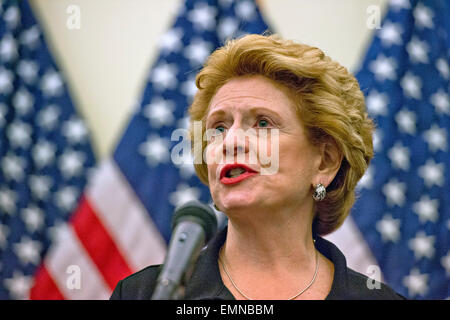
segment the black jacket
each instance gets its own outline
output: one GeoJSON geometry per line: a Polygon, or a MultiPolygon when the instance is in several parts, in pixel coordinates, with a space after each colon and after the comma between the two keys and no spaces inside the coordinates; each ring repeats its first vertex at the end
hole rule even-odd
{"type": "MultiPolygon", "coordinates": [[[[316,249],[330,260],[334,265],[334,277],[331,289],[326,299],[335,300],[346,300],[350,299],[367,300],[381,300],[403,299],[405,298],[395,292],[385,284],[381,283],[379,288],[369,289],[367,285],[368,277],[347,267],[345,258],[341,251],[332,243],[318,236],[315,242],[316,249]]],[[[224,285],[221,278],[218,263],[217,264],[219,251],[226,238],[226,228],[213,238],[205,249],[204,248],[200,254],[191,277],[186,285],[185,298],[187,300],[207,299],[212,300],[216,299],[231,300],[235,298],[224,285]]],[[[161,265],[157,265],[148,267],[127,277],[119,282],[114,290],[110,299],[113,300],[137,300],[150,299],[156,284],[157,277],[161,269],[161,265]]]]}

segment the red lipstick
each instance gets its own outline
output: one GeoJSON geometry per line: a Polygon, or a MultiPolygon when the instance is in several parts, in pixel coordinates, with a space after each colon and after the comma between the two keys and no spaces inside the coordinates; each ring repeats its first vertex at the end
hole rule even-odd
{"type": "Polygon", "coordinates": [[[231,164],[225,165],[222,169],[220,173],[220,181],[221,183],[226,185],[230,185],[238,183],[251,176],[258,174],[257,172],[245,165],[236,163],[235,164],[231,164]],[[230,174],[231,170],[236,169],[241,169],[245,171],[235,177],[231,177],[230,174]]]}

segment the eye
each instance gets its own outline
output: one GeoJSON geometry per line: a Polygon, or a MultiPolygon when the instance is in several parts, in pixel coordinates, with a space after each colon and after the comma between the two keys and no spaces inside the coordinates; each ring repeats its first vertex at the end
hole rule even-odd
{"type": "Polygon", "coordinates": [[[258,126],[261,127],[266,127],[270,124],[269,123],[267,120],[263,119],[259,120],[258,121],[258,126]]]}
{"type": "Polygon", "coordinates": [[[222,125],[217,125],[216,127],[215,125],[215,130],[217,135],[219,135],[225,132],[225,127],[222,125]]]}
{"type": "Polygon", "coordinates": [[[271,126],[271,122],[267,119],[265,118],[261,118],[257,120],[257,122],[256,126],[259,128],[266,128],[271,126]]]}

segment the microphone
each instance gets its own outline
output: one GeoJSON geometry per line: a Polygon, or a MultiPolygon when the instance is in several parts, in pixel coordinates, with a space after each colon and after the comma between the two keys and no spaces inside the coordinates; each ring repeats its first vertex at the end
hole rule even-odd
{"type": "Polygon", "coordinates": [[[154,300],[168,300],[180,298],[185,281],[189,278],[196,260],[201,250],[217,231],[217,220],[212,208],[198,201],[193,200],[186,203],[176,209],[172,221],[172,236],[169,244],[169,248],[165,259],[161,273],[158,277],[156,287],[151,299],[154,300]]]}

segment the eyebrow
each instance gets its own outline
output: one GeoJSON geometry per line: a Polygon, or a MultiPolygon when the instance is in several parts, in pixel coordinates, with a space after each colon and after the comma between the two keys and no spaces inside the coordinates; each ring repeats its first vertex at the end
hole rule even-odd
{"type": "MultiPolygon", "coordinates": [[[[279,116],[275,111],[271,109],[266,107],[255,106],[251,106],[245,109],[245,110],[249,112],[250,114],[254,114],[262,111],[263,112],[268,113],[276,117],[280,117],[279,116]]],[[[226,112],[226,107],[219,107],[218,109],[214,110],[206,115],[205,118],[206,122],[210,117],[215,116],[213,117],[224,115],[226,112]]]]}

